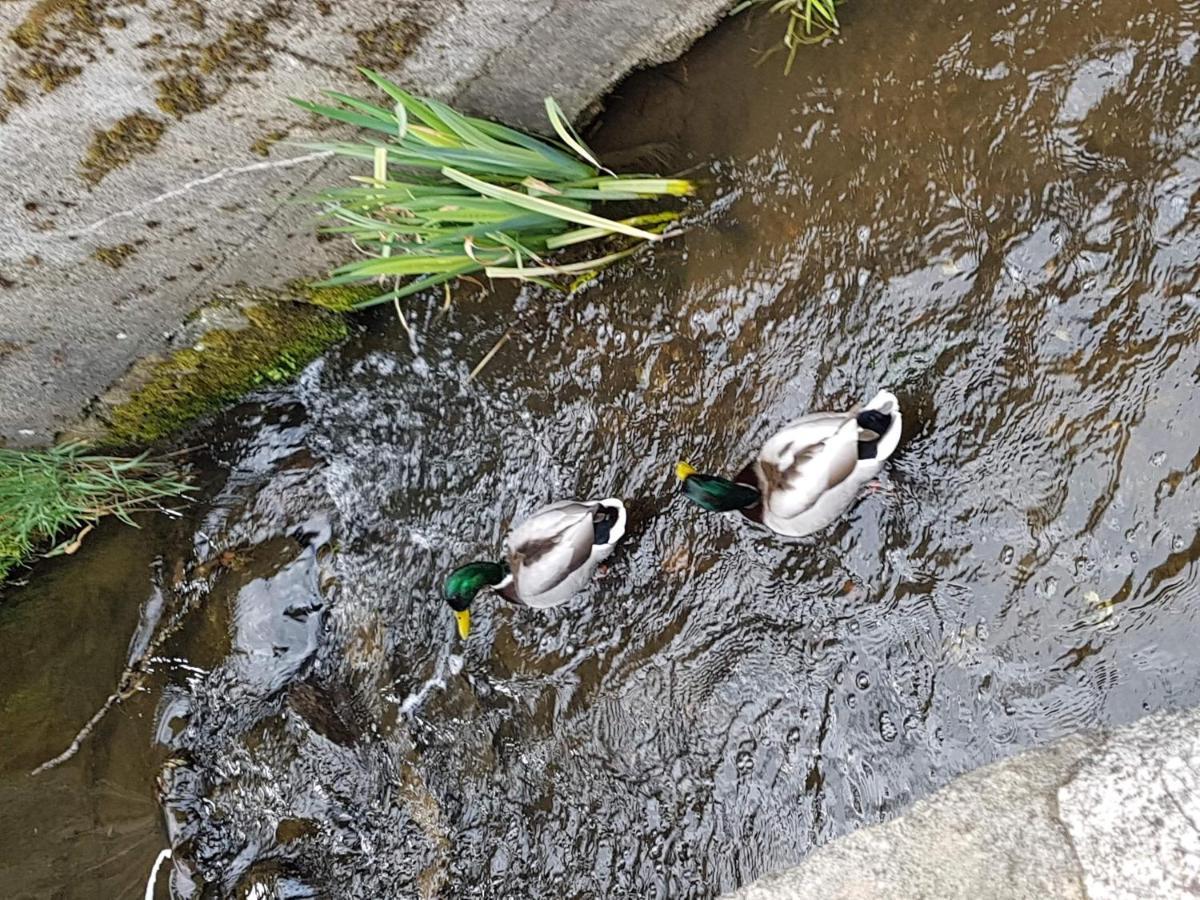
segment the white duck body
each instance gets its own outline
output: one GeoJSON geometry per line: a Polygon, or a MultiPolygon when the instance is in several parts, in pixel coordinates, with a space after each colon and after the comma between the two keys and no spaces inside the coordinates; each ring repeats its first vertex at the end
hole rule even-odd
{"type": "Polygon", "coordinates": [[[765,443],[753,468],[762,497],[761,520],[766,527],[785,536],[802,537],[827,527],[843,513],[856,497],[860,489],[878,473],[899,442],[902,426],[902,419],[897,398],[887,390],[879,392],[863,409],[842,413],[814,413],[793,421],[765,443]],[[877,437],[873,458],[859,459],[860,442],[871,442],[875,433],[859,425],[858,414],[872,410],[891,416],[889,426],[877,437]]]}
{"type": "Polygon", "coordinates": [[[507,597],[534,608],[545,608],[559,605],[584,588],[591,579],[598,565],[608,557],[625,532],[626,511],[621,499],[610,498],[590,501],[560,501],[543,507],[511,531],[505,542],[510,575],[495,588],[507,597]]]}

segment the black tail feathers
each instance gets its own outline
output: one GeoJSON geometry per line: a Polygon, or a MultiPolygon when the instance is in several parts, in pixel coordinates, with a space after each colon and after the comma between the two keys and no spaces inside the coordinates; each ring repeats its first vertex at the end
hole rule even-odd
{"type": "Polygon", "coordinates": [[[858,413],[856,418],[858,426],[865,431],[875,435],[858,443],[858,459],[872,459],[876,456],[880,437],[886,433],[891,426],[893,418],[890,414],[875,410],[865,410],[858,413]]]}
{"type": "Polygon", "coordinates": [[[621,512],[614,507],[601,504],[593,512],[594,538],[594,545],[608,544],[612,528],[617,522],[621,512]]]}

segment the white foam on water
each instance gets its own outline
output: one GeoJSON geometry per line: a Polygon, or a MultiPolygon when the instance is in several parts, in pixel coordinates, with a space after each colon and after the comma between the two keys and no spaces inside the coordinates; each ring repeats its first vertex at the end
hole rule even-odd
{"type": "Polygon", "coordinates": [[[428,679],[416,690],[410,693],[400,704],[401,713],[407,715],[413,713],[426,699],[435,690],[445,690],[447,677],[459,674],[463,670],[464,660],[463,655],[450,653],[448,649],[444,649],[435,666],[434,674],[428,679]]]}

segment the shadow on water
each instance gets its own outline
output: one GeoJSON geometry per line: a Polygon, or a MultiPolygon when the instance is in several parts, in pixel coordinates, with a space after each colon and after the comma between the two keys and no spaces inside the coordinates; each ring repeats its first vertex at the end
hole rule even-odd
{"type": "Polygon", "coordinates": [[[157,791],[177,858],[172,881],[179,896],[710,896],[800,859],[815,844],[896,811],[960,772],[1061,735],[1200,701],[1196,407],[1200,404],[1200,124],[1196,4],[1063,3],[1029,8],[962,3],[846,5],[843,42],[801,54],[793,75],[748,65],[778,24],[738,19],[704,40],[678,63],[627,80],[593,138],[598,148],[700,169],[709,194],[689,232],[575,297],[460,295],[447,317],[420,316],[417,355],[387,316],[284,392],[232,416],[210,469],[229,474],[180,539],[155,525],[142,536],[105,530],[78,560],[50,565],[0,608],[0,640],[23,649],[0,664],[0,727],[3,731],[3,883],[40,897],[53,884],[72,897],[142,883],[163,838],[151,800],[157,791]],[[889,384],[905,403],[907,435],[883,485],[826,535],[787,544],[673,500],[669,466],[678,457],[734,473],[773,429],[808,409],[855,402],[889,384]],[[544,613],[480,602],[470,645],[459,647],[436,587],[455,562],[493,553],[509,523],[554,497],[633,497],[631,534],[593,594],[544,613]],[[63,748],[117,681],[139,613],[154,597],[185,624],[160,647],[147,691],[116,708],[75,759],[32,782],[26,771],[63,748]],[[465,376],[507,330],[512,336],[474,383],[465,376]]]}

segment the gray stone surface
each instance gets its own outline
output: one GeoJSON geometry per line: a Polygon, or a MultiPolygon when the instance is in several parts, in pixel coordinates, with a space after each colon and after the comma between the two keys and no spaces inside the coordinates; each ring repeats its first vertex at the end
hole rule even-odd
{"type": "Polygon", "coordinates": [[[311,210],[292,200],[339,175],[334,164],[294,145],[317,136],[311,119],[288,103],[288,96],[314,97],[321,88],[356,86],[355,63],[373,65],[415,90],[453,100],[473,111],[525,125],[542,124],[541,98],[552,93],[572,115],[599,99],[626,71],[675,56],[718,19],[729,0],[572,0],[418,0],[384,4],[362,0],[10,0],[0,3],[0,169],[5,201],[0,207],[0,442],[39,444],[79,419],[90,402],[139,358],[159,349],[185,316],[220,289],[239,283],[260,287],[321,273],[334,257],[312,237],[311,210]]]}
{"type": "Polygon", "coordinates": [[[1177,714],[1157,714],[1108,734],[1080,734],[964,775],[894,820],[864,829],[826,845],[792,869],[763,878],[730,896],[739,900],[876,900],[883,898],[998,898],[1175,898],[1200,895],[1200,710],[1177,714]]]}

